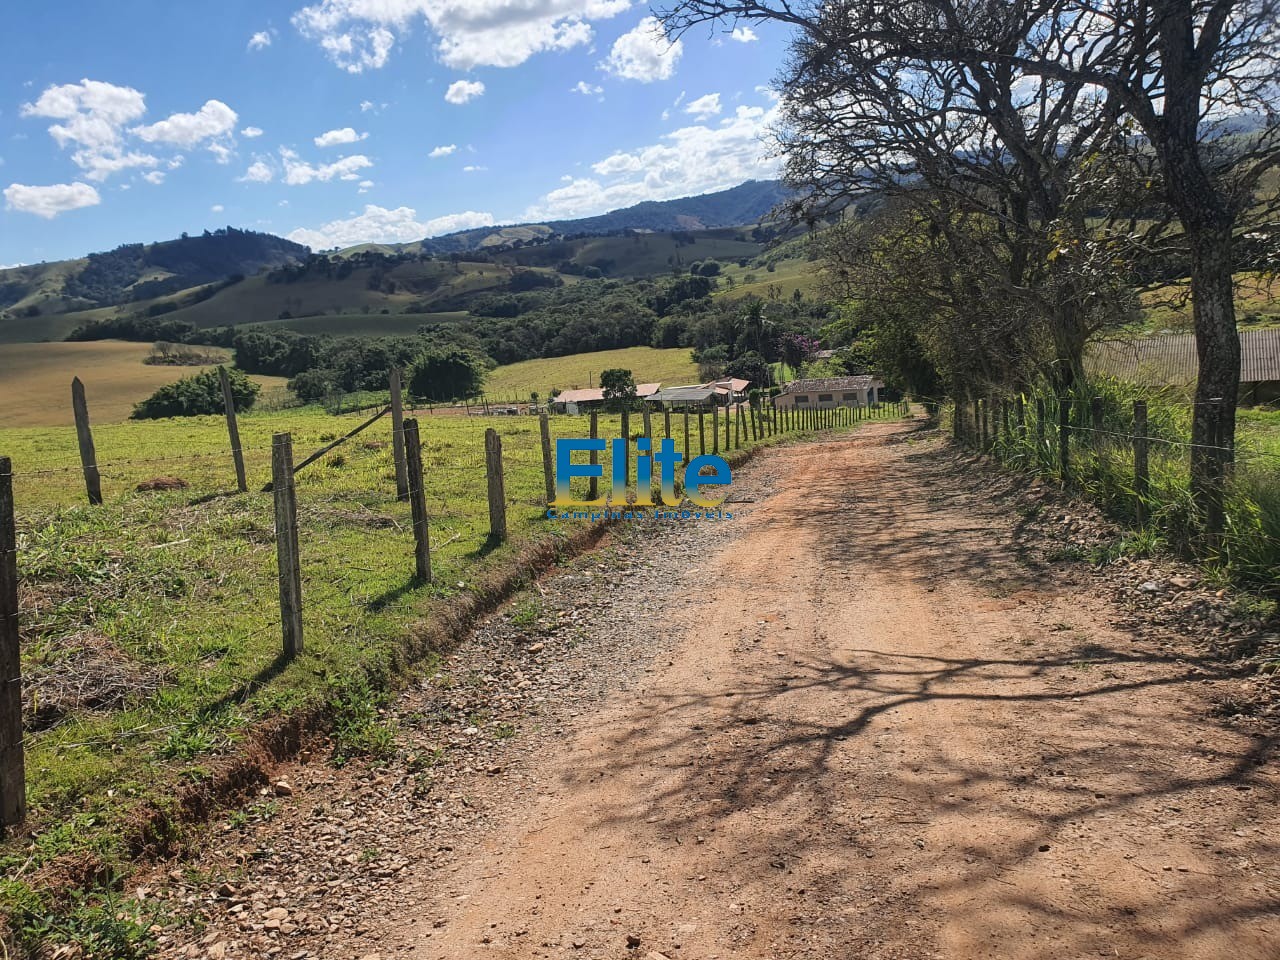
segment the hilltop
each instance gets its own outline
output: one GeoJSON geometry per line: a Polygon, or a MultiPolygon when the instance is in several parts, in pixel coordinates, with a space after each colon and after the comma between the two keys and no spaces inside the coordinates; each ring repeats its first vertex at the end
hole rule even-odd
{"type": "Polygon", "coordinates": [[[0,271],[0,342],[60,341],[87,324],[130,317],[163,318],[203,328],[262,323],[299,332],[369,334],[413,333],[424,322],[459,318],[480,296],[513,294],[592,279],[641,280],[674,275],[711,259],[731,270],[750,270],[780,228],[769,224],[770,213],[788,194],[778,181],[750,181],[726,191],[669,201],[644,203],[597,217],[473,230],[408,244],[364,244],[323,255],[276,236],[231,228],[160,243],[126,245],[82,258],[0,271]]]}

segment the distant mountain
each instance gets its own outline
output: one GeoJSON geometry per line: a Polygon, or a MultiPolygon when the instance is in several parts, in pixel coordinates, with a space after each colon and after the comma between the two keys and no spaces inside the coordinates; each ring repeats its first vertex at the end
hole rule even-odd
{"type": "Polygon", "coordinates": [[[229,228],[152,244],[127,244],[107,252],[90,254],[83,259],[37,264],[0,271],[0,310],[13,315],[37,316],[42,313],[99,308],[151,299],[201,285],[256,274],[261,268],[273,268],[308,256],[309,248],[269,234],[229,228]]]}
{"type": "Polygon", "coordinates": [[[628,231],[670,232],[675,231],[699,231],[756,224],[768,219],[775,208],[793,195],[780,180],[747,182],[723,191],[665,201],[648,201],[594,217],[472,229],[422,241],[419,247],[425,252],[449,254],[503,246],[556,236],[608,235],[628,231]]]}

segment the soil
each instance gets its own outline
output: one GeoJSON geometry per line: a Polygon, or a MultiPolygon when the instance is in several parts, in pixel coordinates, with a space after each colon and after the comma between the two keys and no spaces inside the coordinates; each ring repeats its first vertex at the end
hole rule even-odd
{"type": "Polygon", "coordinates": [[[999,473],[917,422],[869,424],[853,435],[781,447],[738,472],[733,487],[733,520],[627,527],[515,600],[393,706],[400,751],[386,763],[335,768],[318,756],[283,769],[261,805],[212,833],[191,863],[151,879],[141,893],[200,926],[178,925],[164,934],[165,956],[331,958],[880,958],[1274,958],[1280,955],[1280,866],[1275,681],[1255,668],[1274,654],[1275,630],[1172,561],[1122,560],[1097,571],[1076,554],[1113,533],[1101,519],[1049,489],[999,473]]]}

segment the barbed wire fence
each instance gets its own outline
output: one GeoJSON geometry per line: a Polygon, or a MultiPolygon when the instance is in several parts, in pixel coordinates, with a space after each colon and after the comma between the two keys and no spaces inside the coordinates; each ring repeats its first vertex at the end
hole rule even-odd
{"type": "MultiPolygon", "coordinates": [[[[0,456],[0,827],[20,824],[25,816],[24,750],[61,721],[34,731],[25,730],[19,625],[19,548],[31,549],[31,529],[19,536],[17,507],[23,498],[68,518],[66,498],[80,477],[92,511],[109,510],[110,523],[78,526],[79,548],[118,552],[112,544],[133,536],[149,552],[183,547],[204,523],[213,537],[274,551],[279,609],[261,609],[261,594],[251,581],[267,563],[245,561],[237,583],[254,595],[244,598],[252,624],[231,616],[209,643],[268,645],[273,634],[279,638],[278,663],[286,663],[306,650],[306,604],[323,611],[323,630],[351,633],[367,610],[411,612],[421,604],[417,588],[433,585],[432,552],[464,542],[468,558],[481,556],[509,539],[508,511],[526,511],[526,522],[547,511],[556,497],[552,438],[593,437],[622,442],[599,458],[604,480],[581,485],[583,496],[608,495],[613,458],[619,451],[626,464],[626,498],[638,500],[631,460],[639,451],[637,439],[672,440],[686,463],[699,455],[751,449],[790,436],[808,436],[907,413],[905,403],[806,409],[780,406],[773,397],[729,406],[551,415],[484,406],[483,430],[461,440],[455,431],[433,431],[410,397],[404,410],[394,389],[389,403],[353,415],[371,414],[341,435],[329,428],[319,435],[320,448],[295,460],[293,432],[275,433],[269,445],[243,442],[229,390],[226,397],[227,441],[221,449],[131,455],[127,437],[112,442],[101,456],[78,379],[74,405],[78,461],[45,447],[16,464],[0,456]],[[364,568],[351,559],[351,537],[376,546],[364,568]],[[148,489],[181,493],[150,505],[132,495],[148,489]]],[[[212,593],[225,597],[226,585],[204,583],[211,573],[197,565],[184,597],[169,610],[173,624],[198,622],[212,593]]],[[[235,676],[220,704],[242,703],[250,697],[258,681],[235,676]]],[[[182,722],[113,733],[122,737],[178,735],[182,722]]],[[[172,432],[175,451],[187,440],[179,421],[157,428],[172,432]]],[[[46,552],[41,561],[51,570],[59,563],[46,552]]]]}
{"type": "Polygon", "coordinates": [[[1142,531],[1160,533],[1185,551],[1243,573],[1247,579],[1274,584],[1280,549],[1280,447],[1269,447],[1260,436],[1229,437],[1225,424],[1227,412],[1224,402],[1175,398],[1161,392],[1139,393],[1129,388],[1120,395],[1062,396],[1052,393],[993,393],[961,400],[926,398],[939,410],[949,405],[953,435],[958,442],[993,456],[1006,464],[1057,480],[1065,487],[1085,493],[1142,531]],[[1205,452],[1220,456],[1230,465],[1224,482],[1207,508],[1200,507],[1189,494],[1192,452],[1205,452]],[[1209,420],[1211,443],[1198,443],[1189,437],[1190,421],[1198,410],[1209,420]]]}

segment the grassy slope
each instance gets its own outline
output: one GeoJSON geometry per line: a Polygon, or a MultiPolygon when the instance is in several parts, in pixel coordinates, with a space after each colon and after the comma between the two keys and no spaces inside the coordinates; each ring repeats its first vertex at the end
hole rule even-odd
{"type": "Polygon", "coordinates": [[[735,265],[725,268],[717,296],[728,299],[740,299],[750,294],[766,300],[775,294],[788,299],[797,290],[808,296],[816,296],[819,279],[820,264],[806,259],[790,259],[777,262],[773,272],[753,263],[744,268],[735,265]],[[732,290],[728,286],[726,278],[732,278],[734,282],[732,290]]]}
{"type": "MultiPolygon", "coordinates": [[[[70,381],[78,375],[85,384],[92,424],[111,423],[127,419],[134,404],[146,398],[159,387],[195,373],[202,368],[146,365],[142,361],[152,350],[148,344],[103,341],[86,343],[50,343],[6,344],[2,349],[4,362],[0,364],[0,395],[6,399],[0,407],[0,427],[62,426],[71,424],[70,381]]],[[[252,378],[270,388],[284,385],[284,378],[256,377],[252,378]]]]}
{"type": "Polygon", "coordinates": [[[552,388],[565,389],[598,385],[601,371],[612,368],[631,369],[636,382],[660,382],[667,386],[698,382],[697,367],[688,348],[658,349],[643,346],[623,349],[580,354],[567,357],[539,359],[499,367],[490,373],[485,384],[485,394],[500,400],[514,395],[524,399],[533,390],[545,397],[552,388]]]}
{"type": "MultiPolygon", "coordinates": [[[[1188,285],[1185,281],[1168,285],[1142,294],[1142,322],[1132,332],[1136,335],[1144,336],[1170,332],[1185,333],[1192,331],[1192,316],[1188,285]]],[[[1245,272],[1236,275],[1236,306],[1238,323],[1242,328],[1280,326],[1280,277],[1266,277],[1255,272],[1245,272]]]]}

